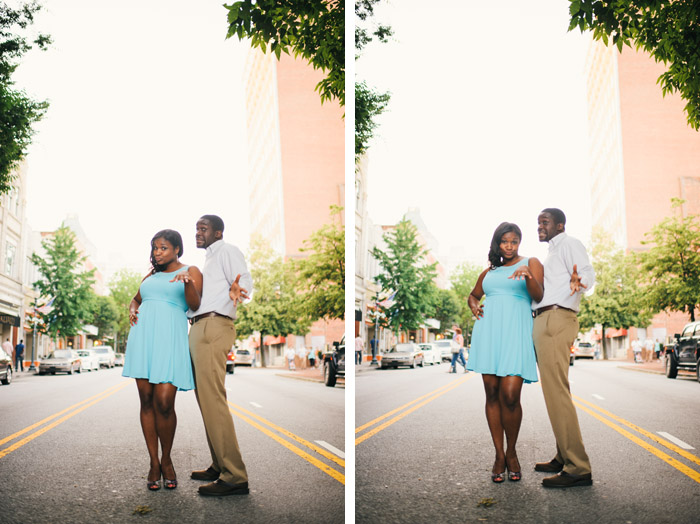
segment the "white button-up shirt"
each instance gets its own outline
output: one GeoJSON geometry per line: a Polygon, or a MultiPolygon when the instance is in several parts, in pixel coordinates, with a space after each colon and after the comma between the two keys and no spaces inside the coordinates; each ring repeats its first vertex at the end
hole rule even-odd
{"type": "Polygon", "coordinates": [[[206,253],[204,267],[202,271],[203,277],[203,285],[201,302],[198,310],[194,311],[190,309],[187,313],[189,318],[211,312],[215,312],[236,319],[236,307],[229,295],[230,286],[238,275],[242,275],[239,281],[240,287],[248,291],[248,296],[252,297],[253,287],[252,277],[247,268],[244,256],[240,249],[219,239],[206,248],[206,253]]]}
{"type": "Polygon", "coordinates": [[[582,293],[591,290],[595,283],[595,273],[582,242],[561,232],[549,241],[549,249],[547,257],[544,262],[544,295],[540,302],[532,302],[532,309],[536,310],[543,307],[555,305],[571,309],[578,312],[582,293]],[[571,296],[570,280],[574,265],[577,265],[577,271],[582,283],[587,287],[571,296]]]}

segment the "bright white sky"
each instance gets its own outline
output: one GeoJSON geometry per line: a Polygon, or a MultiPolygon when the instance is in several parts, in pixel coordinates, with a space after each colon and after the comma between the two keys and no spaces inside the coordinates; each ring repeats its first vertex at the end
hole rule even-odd
{"type": "Polygon", "coordinates": [[[368,46],[356,66],[357,77],[393,95],[388,110],[381,118],[377,137],[369,151],[368,204],[371,219],[378,224],[395,224],[410,207],[418,207],[430,232],[439,240],[441,254],[453,254],[484,266],[493,230],[502,221],[516,222],[523,231],[522,255],[545,258],[547,245],[538,243],[535,218],[544,207],[560,207],[567,215],[567,232],[587,243],[590,235],[590,203],[588,177],[586,105],[583,70],[588,38],[577,31],[568,34],[568,1],[550,0],[540,2],[449,0],[433,3],[415,0],[387,0],[376,9],[375,20],[394,28],[393,42],[368,46]]]}
{"type": "Polygon", "coordinates": [[[245,122],[242,70],[247,44],[234,38],[225,41],[227,12],[221,0],[182,1],[128,0],[113,2],[90,0],[43,0],[44,8],[33,27],[52,36],[54,43],[50,51],[29,53],[16,73],[17,83],[36,99],[49,99],[51,106],[39,129],[28,157],[28,218],[33,230],[55,230],[69,213],[76,213],[83,228],[98,251],[98,261],[106,274],[125,266],[145,274],[149,265],[150,238],[161,228],[177,229],[184,240],[184,263],[202,265],[204,252],[194,245],[195,221],[205,213],[219,214],[226,224],[225,239],[246,250],[249,233],[245,122]]]}

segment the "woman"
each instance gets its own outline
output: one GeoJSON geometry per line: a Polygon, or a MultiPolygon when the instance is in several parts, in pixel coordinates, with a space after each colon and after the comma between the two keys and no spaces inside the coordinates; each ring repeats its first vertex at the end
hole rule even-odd
{"type": "Polygon", "coordinates": [[[494,483],[504,482],[506,469],[512,482],[521,480],[522,474],[516,451],[516,444],[522,418],[520,399],[522,384],[537,381],[536,359],[532,337],[533,320],[531,310],[531,300],[540,301],[543,294],[543,265],[535,258],[524,258],[517,253],[522,237],[521,231],[517,225],[504,222],[498,226],[493,236],[488,257],[491,266],[482,272],[468,299],[469,306],[476,319],[473,331],[468,369],[482,373],[486,397],[486,416],[496,452],[491,478],[494,483]],[[485,302],[480,305],[480,300],[485,295],[485,302]],[[504,433],[507,447],[504,452],[504,433]]]}
{"type": "Polygon", "coordinates": [[[176,475],[170,455],[177,422],[174,406],[176,392],[194,389],[194,381],[189,350],[187,309],[197,310],[200,304],[202,288],[202,275],[198,268],[181,264],[179,258],[183,252],[182,238],[177,231],[167,229],[156,233],[151,242],[151,271],[143,280],[139,290],[131,302],[129,313],[131,329],[128,337],[123,376],[135,378],[141,404],[140,419],[150,459],[150,469],[147,479],[147,489],[154,491],[160,489],[161,474],[167,489],[177,488],[176,475]],[[163,455],[158,457],[159,441],[163,455]]]}
{"type": "Polygon", "coordinates": [[[450,373],[456,373],[456,365],[458,360],[464,368],[464,373],[468,372],[467,366],[464,355],[464,339],[461,328],[457,326],[453,326],[454,334],[452,341],[453,342],[452,349],[452,357],[450,373]]]}

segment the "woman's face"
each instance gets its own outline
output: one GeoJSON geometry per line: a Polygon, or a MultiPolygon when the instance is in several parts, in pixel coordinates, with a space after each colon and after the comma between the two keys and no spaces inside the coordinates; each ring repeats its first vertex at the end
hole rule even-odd
{"type": "Polygon", "coordinates": [[[177,260],[179,254],[170,242],[162,238],[156,238],[153,243],[153,256],[156,262],[159,266],[163,266],[177,260]]]}
{"type": "Polygon", "coordinates": [[[504,234],[501,238],[499,246],[502,257],[506,260],[511,260],[518,256],[518,248],[520,243],[520,239],[515,232],[509,232],[504,234]]]}

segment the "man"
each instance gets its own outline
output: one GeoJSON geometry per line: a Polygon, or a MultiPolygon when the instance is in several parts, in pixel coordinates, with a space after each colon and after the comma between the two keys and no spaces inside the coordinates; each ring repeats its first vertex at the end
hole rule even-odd
{"type": "Polygon", "coordinates": [[[9,340],[9,338],[6,338],[6,341],[2,343],[2,347],[5,353],[11,358],[11,362],[14,362],[15,356],[12,344],[9,340]]]}
{"type": "MultiPolygon", "coordinates": [[[[201,411],[212,459],[212,465],[206,470],[192,471],[191,478],[197,480],[207,480],[212,482],[199,487],[199,494],[207,496],[240,495],[249,493],[247,472],[240,453],[233,422],[227,403],[225,386],[226,366],[226,355],[233,345],[236,337],[235,324],[237,303],[249,298],[253,283],[242,252],[236,247],[223,241],[224,222],[216,215],[204,215],[196,223],[196,246],[206,250],[203,274],[202,298],[198,311],[187,311],[191,324],[189,336],[196,386],[195,394],[201,411]]],[[[183,279],[187,278],[187,272],[176,275],[183,279]]]]}
{"type": "Polygon", "coordinates": [[[15,370],[22,371],[23,373],[24,369],[23,367],[24,353],[25,346],[23,343],[23,338],[15,347],[15,370]]]}
{"type": "Polygon", "coordinates": [[[364,348],[364,343],[359,333],[356,337],[355,342],[355,354],[356,356],[355,363],[361,365],[362,363],[362,352],[364,348]]]}
{"type": "Polygon", "coordinates": [[[536,464],[535,470],[559,474],[542,480],[545,487],[592,486],[591,464],[584,448],[576,411],[570,394],[568,377],[570,348],[577,336],[579,326],[577,316],[582,293],[587,289],[591,289],[595,282],[595,274],[583,245],[580,241],[565,234],[565,215],[560,209],[546,208],[538,216],[538,235],[540,242],[549,242],[549,252],[544,264],[544,294],[541,301],[533,304],[534,318],[533,335],[543,394],[556,442],[556,457],[549,462],[536,464]]]}

